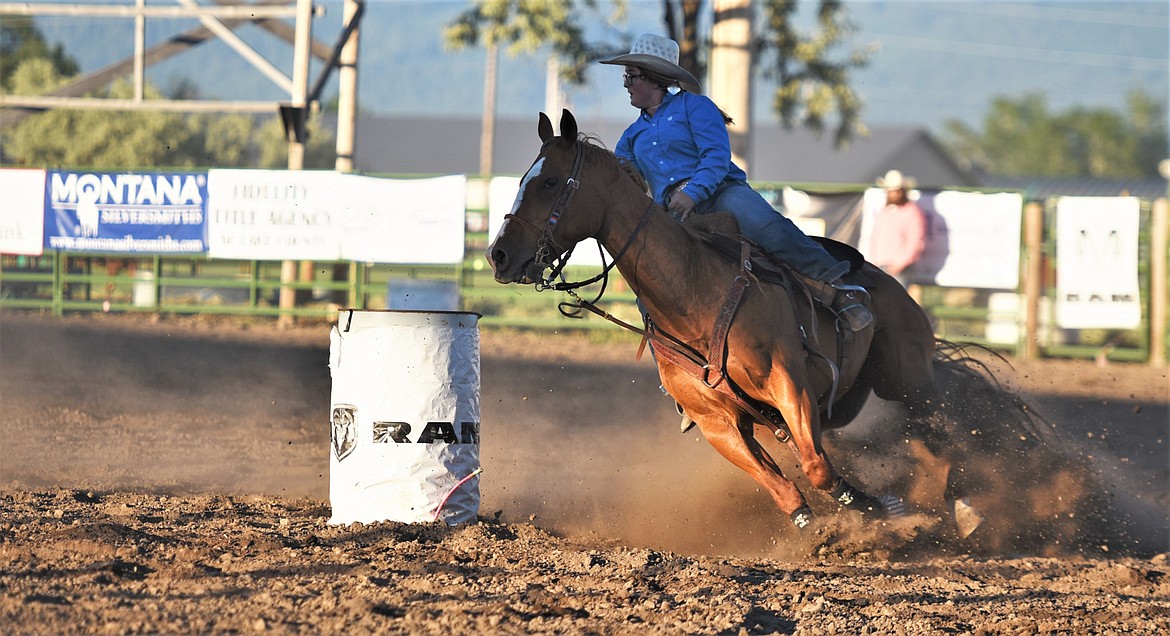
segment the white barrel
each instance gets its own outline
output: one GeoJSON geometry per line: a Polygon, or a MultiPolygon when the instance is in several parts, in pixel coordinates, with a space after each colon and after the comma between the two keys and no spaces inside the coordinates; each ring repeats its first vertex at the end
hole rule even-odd
{"type": "Polygon", "coordinates": [[[330,492],[331,524],[370,523],[379,521],[428,522],[440,519],[452,525],[475,520],[479,506],[480,367],[478,314],[467,312],[348,310],[340,311],[338,324],[331,329],[330,364],[332,382],[331,397],[330,492]]]}

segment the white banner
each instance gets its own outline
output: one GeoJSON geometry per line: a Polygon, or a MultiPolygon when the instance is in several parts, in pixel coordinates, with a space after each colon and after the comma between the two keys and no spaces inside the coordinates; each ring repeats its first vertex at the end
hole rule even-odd
{"type": "Polygon", "coordinates": [[[0,206],[0,253],[27,255],[39,255],[43,253],[44,235],[44,220],[46,171],[31,169],[2,169],[0,173],[0,193],[3,193],[3,206],[0,206]]]}
{"type": "Polygon", "coordinates": [[[346,260],[385,263],[420,264],[455,264],[463,262],[465,248],[467,178],[462,175],[423,179],[401,180],[344,175],[349,204],[341,208],[341,256],[346,260]]]}
{"type": "MultiPolygon", "coordinates": [[[[906,272],[909,282],[951,287],[1015,290],[1019,286],[1020,247],[1023,197],[1015,193],[982,193],[947,191],[936,192],[922,191],[917,202],[929,218],[926,251],[906,272]]],[[[874,188],[866,191],[859,248],[864,255],[868,248],[874,215],[885,203],[885,190],[874,188]]]]}
{"type": "Polygon", "coordinates": [[[1107,328],[1132,329],[1140,326],[1141,312],[1138,273],[1138,240],[1140,203],[1136,197],[1061,197],[1057,203],[1056,238],[1056,259],[1058,268],[1056,317],[1058,325],[1065,328],[1107,328]]]}
{"type": "Polygon", "coordinates": [[[208,183],[208,255],[213,258],[256,260],[339,260],[341,255],[338,231],[340,213],[352,202],[339,173],[327,171],[245,170],[209,170],[208,183]]]}
{"type": "Polygon", "coordinates": [[[349,260],[369,262],[415,264],[455,264],[463,261],[465,230],[466,177],[461,175],[426,179],[396,180],[322,171],[213,170],[209,172],[208,231],[209,257],[257,260],[349,260]]]}
{"type": "MultiPolygon", "coordinates": [[[[504,222],[505,215],[512,212],[519,190],[520,178],[516,177],[495,177],[491,179],[489,190],[489,207],[488,230],[489,240],[494,240],[504,222]]],[[[570,260],[570,265],[579,266],[602,266],[601,258],[596,240],[592,239],[587,239],[578,244],[570,260]]],[[[573,214],[571,206],[564,214],[573,214]]],[[[606,252],[606,260],[610,260],[610,255],[606,252]]]]}

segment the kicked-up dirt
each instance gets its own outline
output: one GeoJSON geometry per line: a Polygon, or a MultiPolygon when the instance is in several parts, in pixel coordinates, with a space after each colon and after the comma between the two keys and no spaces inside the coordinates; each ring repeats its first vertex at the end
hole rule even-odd
{"type": "Polygon", "coordinates": [[[648,359],[636,362],[634,341],[592,342],[583,337],[481,331],[481,518],[471,525],[415,524],[330,525],[328,324],[285,329],[228,320],[99,316],[60,319],[7,311],[0,318],[0,621],[12,634],[273,632],[278,633],[916,634],[1163,633],[1170,631],[1168,380],[1164,368],[1061,360],[990,362],[1006,393],[1018,397],[1054,430],[1035,478],[991,451],[979,461],[1010,477],[971,498],[989,521],[966,540],[957,537],[941,503],[940,461],[900,434],[898,408],[874,400],[855,424],[828,438],[830,457],[859,484],[908,497],[912,514],[893,521],[865,524],[801,484],[820,517],[816,531],[800,535],[751,480],[717,455],[695,431],[680,435],[677,416],[648,359]]]}

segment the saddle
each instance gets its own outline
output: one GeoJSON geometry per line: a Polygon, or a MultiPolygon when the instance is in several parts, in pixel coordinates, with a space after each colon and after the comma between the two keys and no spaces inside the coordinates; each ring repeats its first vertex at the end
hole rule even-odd
{"type": "MultiPolygon", "coordinates": [[[[788,291],[797,322],[801,324],[804,335],[813,334],[811,343],[807,337],[803,346],[809,354],[824,361],[829,367],[833,378],[831,391],[823,397],[821,409],[831,417],[833,404],[838,397],[837,388],[841,369],[845,368],[855,359],[864,359],[869,339],[863,339],[860,343],[855,334],[848,329],[837,329],[838,341],[837,354],[833,360],[821,351],[816,340],[816,322],[818,305],[807,285],[803,282],[805,277],[788,264],[765,251],[751,239],[740,234],[728,234],[715,229],[697,225],[692,227],[701,240],[729,262],[739,263],[746,244],[750,255],[751,273],[761,281],[778,285],[788,291]],[[808,320],[801,320],[801,313],[794,311],[799,301],[808,306],[808,320]]],[[[849,271],[846,276],[859,270],[865,262],[864,256],[851,246],[826,237],[810,237],[817,241],[833,258],[849,263],[849,271]]]]}

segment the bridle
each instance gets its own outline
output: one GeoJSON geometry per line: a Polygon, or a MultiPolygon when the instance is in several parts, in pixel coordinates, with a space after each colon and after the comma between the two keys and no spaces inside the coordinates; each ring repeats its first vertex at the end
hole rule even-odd
{"type": "MultiPolygon", "coordinates": [[[[562,272],[576,246],[564,249],[556,241],[553,236],[556,227],[580,186],[579,175],[584,162],[584,143],[573,139],[575,154],[572,168],[564,186],[553,203],[543,227],[511,213],[505,215],[505,220],[514,220],[538,232],[538,238],[533,262],[541,267],[541,272],[548,270],[548,276],[543,276],[534,284],[537,291],[550,290],[567,292],[581,303],[586,302],[575,294],[574,290],[602,280],[602,287],[593,303],[600,299],[608,282],[608,274],[629,248],[640,231],[645,226],[654,207],[654,201],[650,201],[639,222],[622,248],[609,263],[605,262],[604,250],[600,248],[603,265],[603,271],[588,280],[573,283],[565,281],[562,272]]],[[[548,145],[559,138],[551,138],[542,145],[540,156],[548,145]]],[[[575,312],[567,312],[563,307],[568,303],[561,303],[561,311],[566,315],[575,316],[575,312]]],[[[580,309],[580,305],[567,304],[580,309]]]]}

